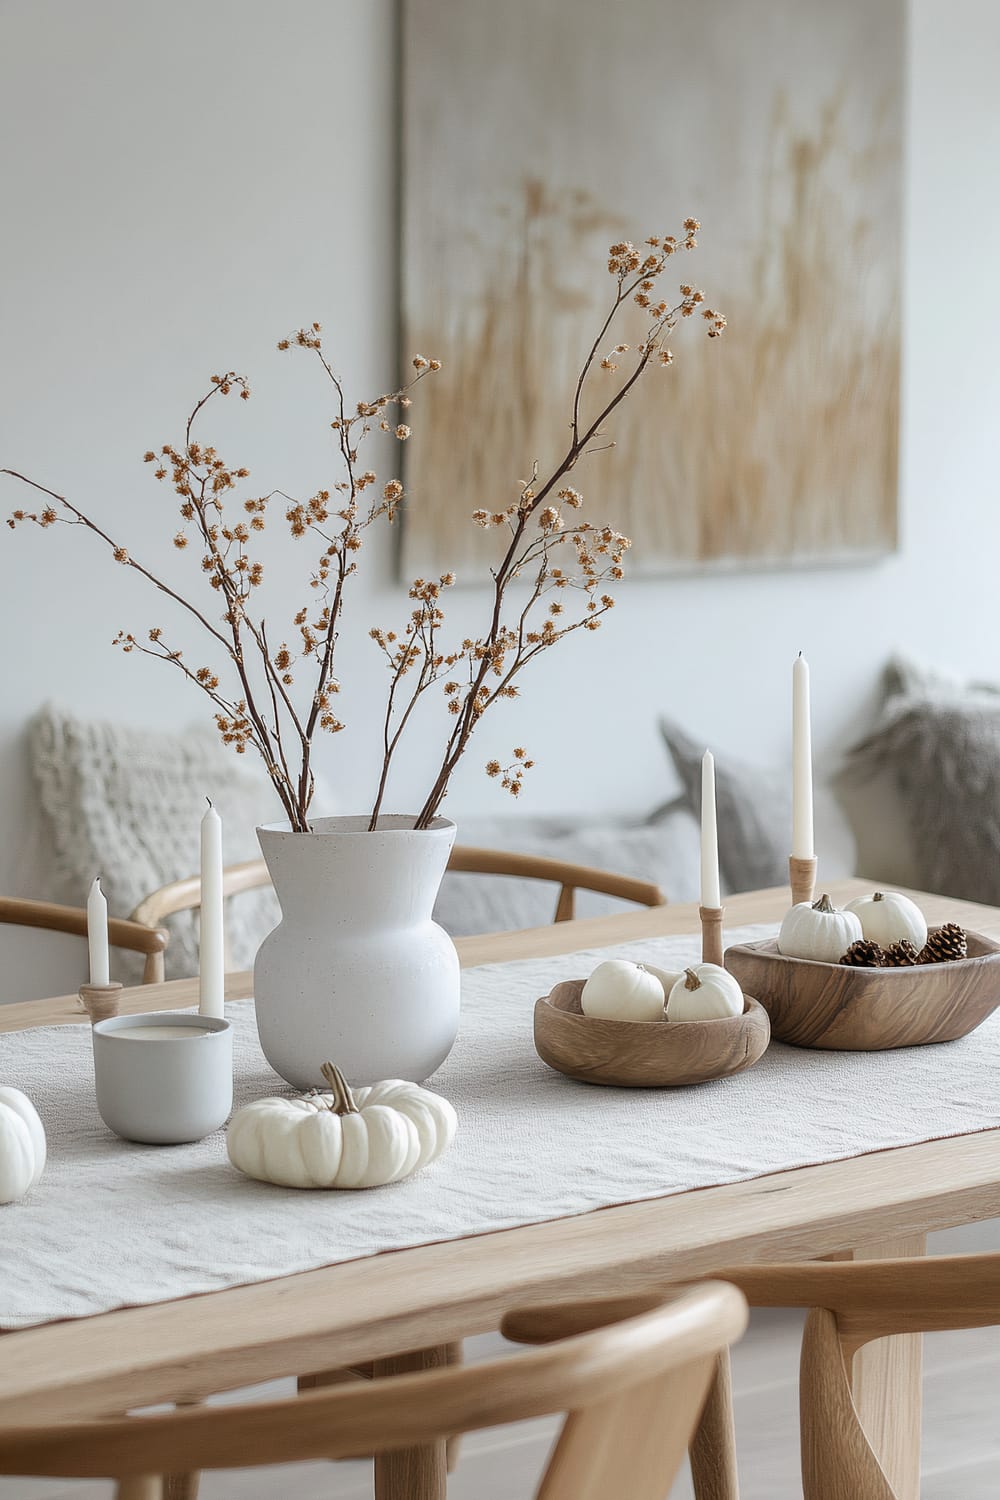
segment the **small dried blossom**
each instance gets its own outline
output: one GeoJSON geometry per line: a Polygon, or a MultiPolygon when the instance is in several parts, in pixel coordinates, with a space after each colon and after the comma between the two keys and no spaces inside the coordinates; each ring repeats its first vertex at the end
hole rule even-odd
{"type": "Polygon", "coordinates": [[[527,757],[527,751],[522,746],[513,751],[513,761],[507,766],[503,766],[498,759],[490,759],[485,766],[486,774],[492,779],[498,779],[503,789],[516,798],[520,795],[525,771],[532,768],[536,762],[527,757]]]}

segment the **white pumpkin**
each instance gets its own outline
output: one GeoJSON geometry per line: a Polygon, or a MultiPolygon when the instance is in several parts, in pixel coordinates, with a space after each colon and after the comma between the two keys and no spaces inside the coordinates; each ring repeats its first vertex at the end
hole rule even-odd
{"type": "Polygon", "coordinates": [[[21,1199],[40,1179],[46,1160],[46,1137],[41,1121],[31,1102],[23,1092],[11,1087],[0,1087],[0,1205],[21,1199]]]}
{"type": "Polygon", "coordinates": [[[825,893],[816,903],[798,903],[790,908],[782,922],[778,938],[778,951],[786,956],[836,964],[851,946],[864,935],[860,918],[852,910],[835,908],[825,893]]]}
{"type": "Polygon", "coordinates": [[[668,1022],[722,1019],[742,1015],[744,1010],[744,997],[738,981],[725,968],[709,963],[702,963],[685,970],[672,987],[668,999],[666,1015],[668,1022]]]}
{"type": "Polygon", "coordinates": [[[581,1008],[586,1016],[622,1021],[645,1022],[662,1020],[665,996],[663,984],[657,974],[628,960],[612,959],[600,963],[585,983],[581,996],[581,1008]]]}
{"type": "Polygon", "coordinates": [[[684,970],[668,971],[650,964],[646,963],[641,966],[649,973],[656,976],[660,980],[664,994],[664,1003],[666,1002],[674,985],[684,974],[684,970]]]}
{"type": "Polygon", "coordinates": [[[248,1104],[235,1113],[226,1132],[230,1162],[245,1174],[259,1180],[296,1188],[349,1189],[373,1187],[403,1180],[440,1156],[455,1137],[458,1118],[449,1101],[409,1081],[389,1080],[351,1091],[339,1070],[327,1062],[321,1069],[333,1092],[311,1094],[298,1098],[269,1097],[248,1104]]]}
{"type": "Polygon", "coordinates": [[[848,904],[846,910],[857,915],[861,923],[864,937],[885,948],[904,939],[910,941],[919,954],[926,943],[928,934],[927,922],[919,908],[911,899],[899,893],[877,891],[870,895],[858,898],[848,904]]]}

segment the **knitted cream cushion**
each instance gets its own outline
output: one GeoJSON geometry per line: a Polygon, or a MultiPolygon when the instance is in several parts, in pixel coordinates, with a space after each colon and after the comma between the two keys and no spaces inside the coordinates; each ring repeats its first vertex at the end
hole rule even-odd
{"type": "MultiPolygon", "coordinates": [[[[112,916],[128,916],[143,898],[166,883],[198,872],[199,829],[208,796],[223,818],[225,864],[259,857],[255,826],[281,817],[281,807],[265,774],[249,756],[239,757],[222,745],[213,729],[203,726],[176,733],[83,719],[47,704],[29,727],[30,758],[41,807],[50,864],[46,895],[73,905],[83,905],[92,878],[100,873],[112,916]]],[[[270,889],[239,896],[228,903],[226,918],[229,967],[249,968],[261,939],[278,922],[278,906],[270,889]]],[[[167,921],[171,936],[166,955],[167,978],[185,977],[197,973],[197,917],[181,912],[167,921]]],[[[142,960],[134,954],[113,953],[114,977],[138,983],[142,960]]]]}

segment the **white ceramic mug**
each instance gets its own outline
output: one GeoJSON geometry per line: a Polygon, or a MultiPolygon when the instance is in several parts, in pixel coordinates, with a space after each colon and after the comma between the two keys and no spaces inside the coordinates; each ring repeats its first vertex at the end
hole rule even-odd
{"type": "Polygon", "coordinates": [[[175,1144],[199,1140],[223,1125],[231,1112],[233,1089],[232,1030],[229,1021],[190,1013],[161,1012],[118,1016],[101,1021],[92,1027],[97,1105],[103,1122],[123,1139],[152,1144],[175,1144]]]}

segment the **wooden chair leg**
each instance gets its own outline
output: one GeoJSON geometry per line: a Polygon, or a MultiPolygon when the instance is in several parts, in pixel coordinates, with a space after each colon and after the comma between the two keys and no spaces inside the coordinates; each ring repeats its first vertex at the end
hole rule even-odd
{"type": "Polygon", "coordinates": [[[689,1449],[689,1456],[695,1500],[739,1500],[730,1354],[726,1349],[718,1356],[699,1424],[689,1449]]]}
{"type": "Polygon", "coordinates": [[[560,890],[554,919],[556,923],[573,920],[575,912],[575,888],[563,885],[560,890]]]}
{"type": "Polygon", "coordinates": [[[142,981],[144,985],[154,983],[162,983],[165,979],[165,964],[164,955],[162,951],[146,955],[142,981]]]}

